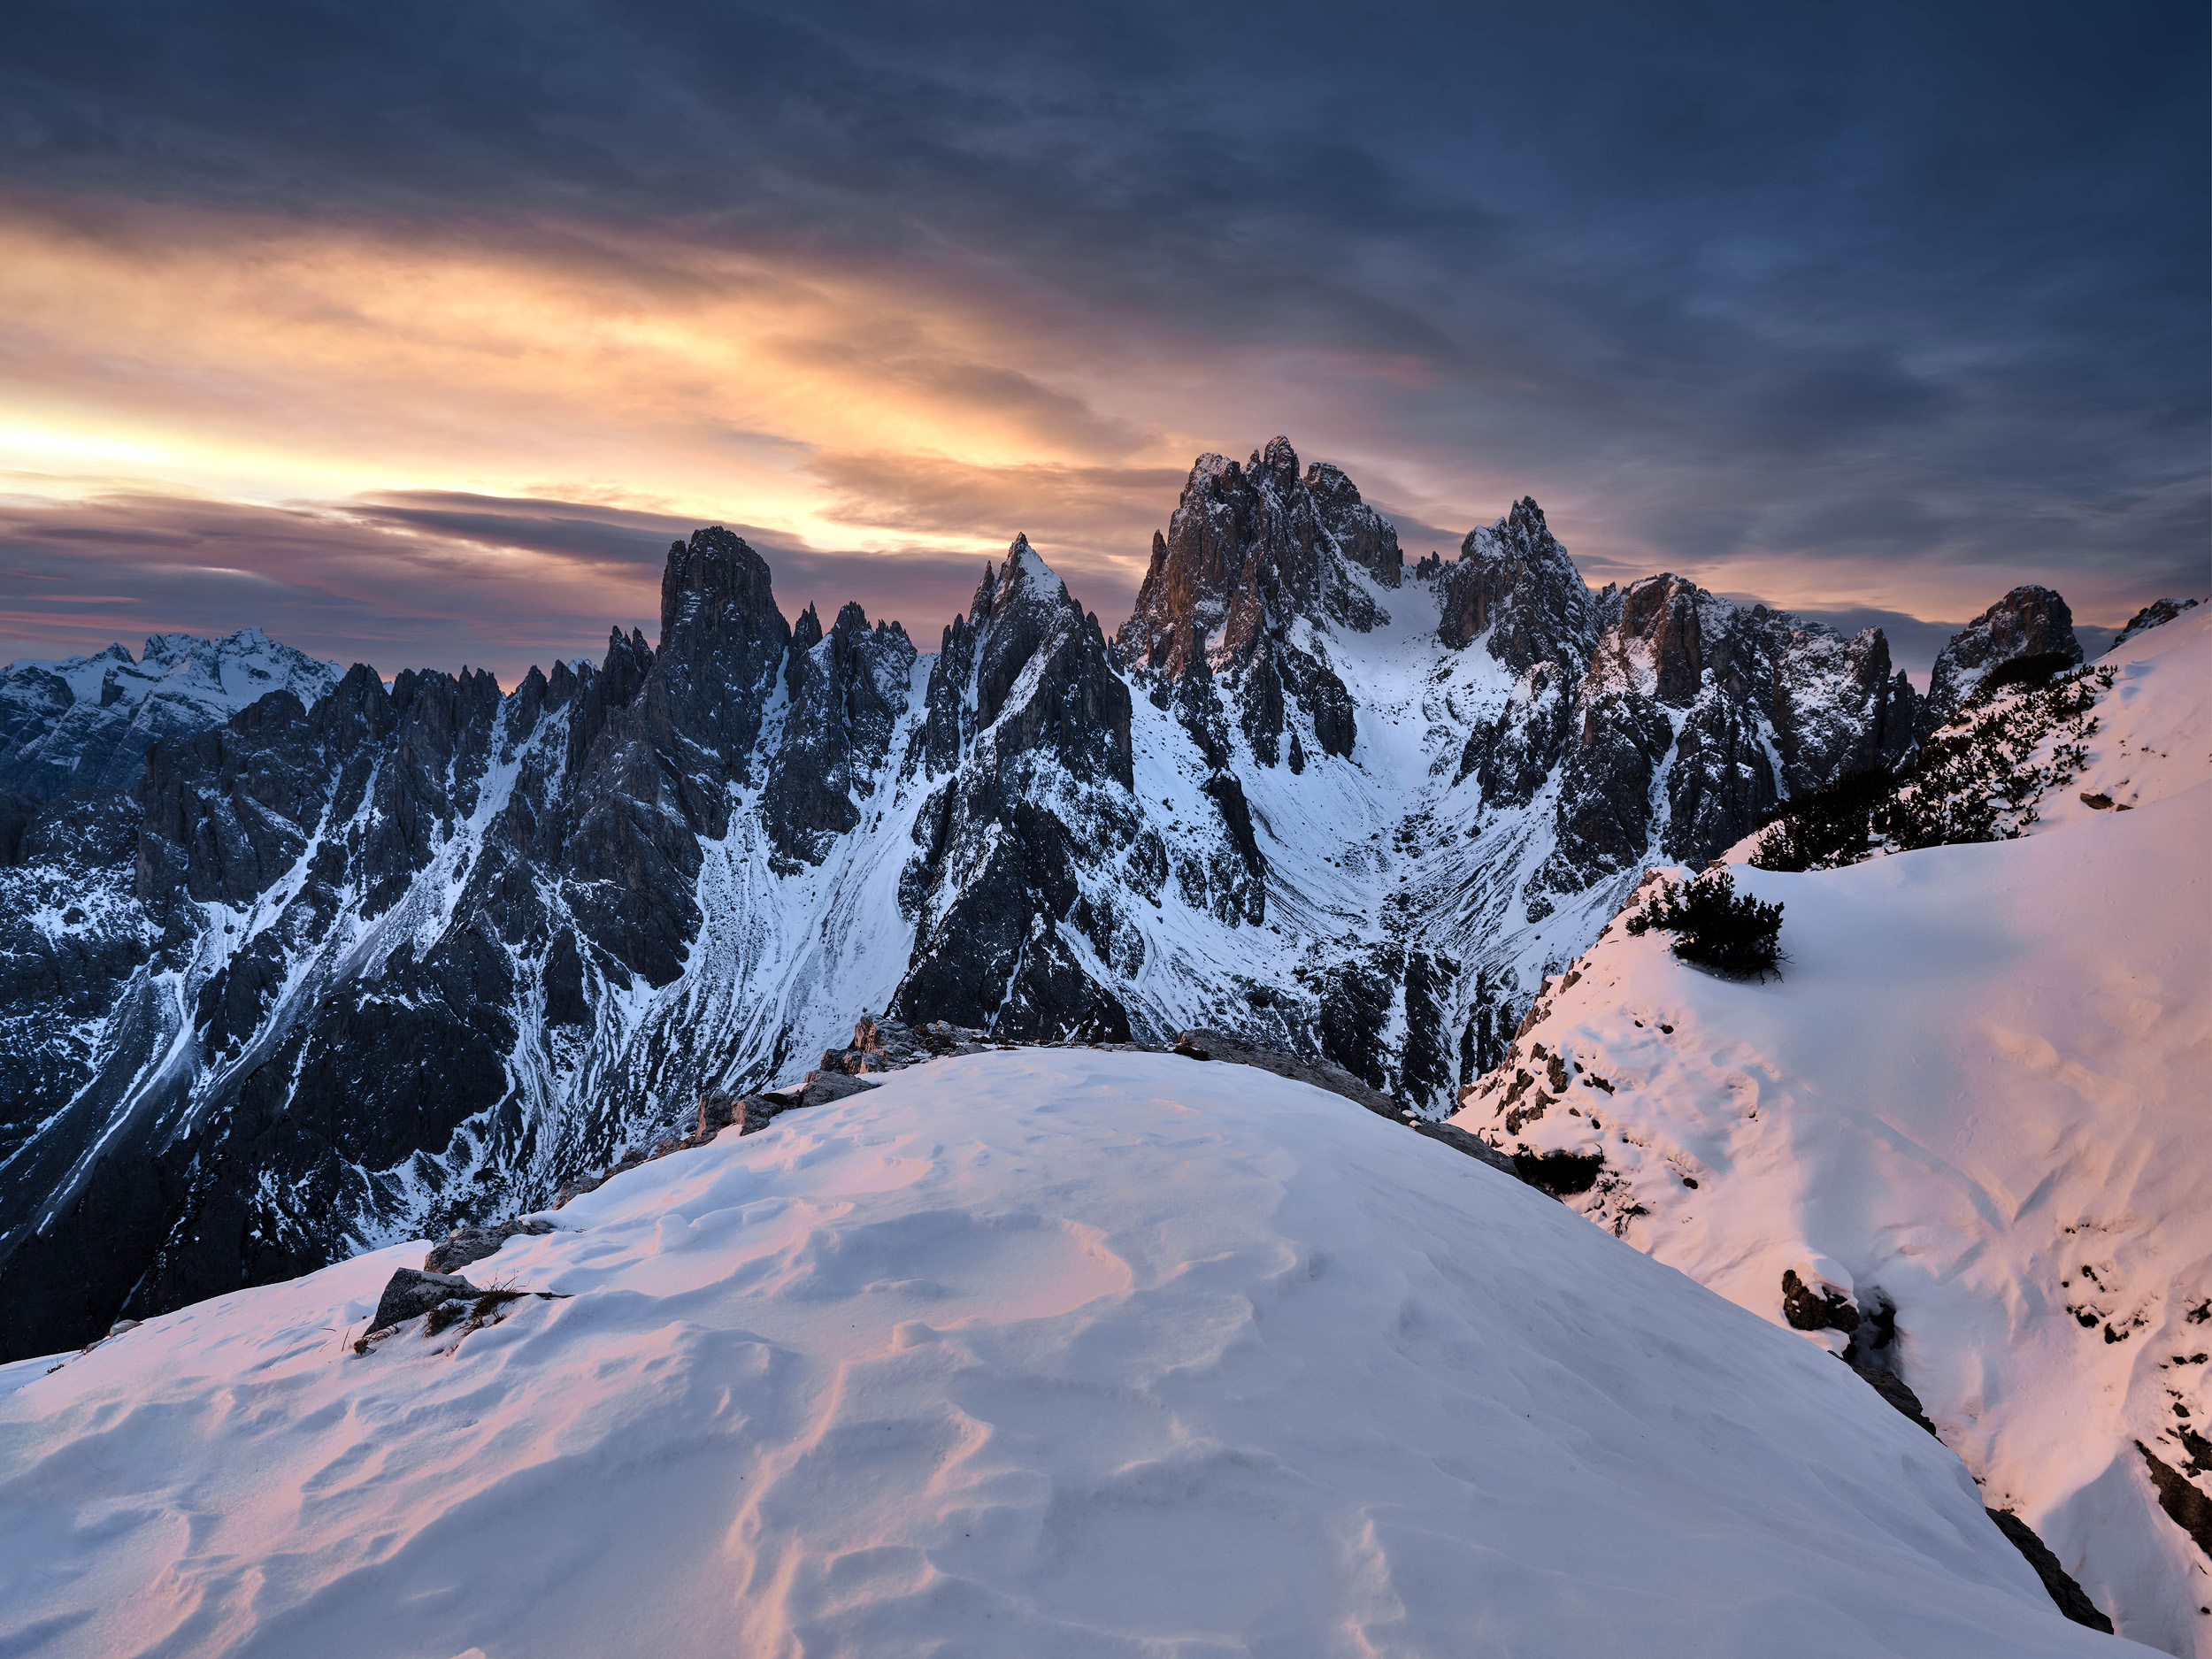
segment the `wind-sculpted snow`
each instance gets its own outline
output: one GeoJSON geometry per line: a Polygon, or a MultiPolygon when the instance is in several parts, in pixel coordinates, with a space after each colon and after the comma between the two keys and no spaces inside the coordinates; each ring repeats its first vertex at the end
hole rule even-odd
{"type": "Polygon", "coordinates": [[[1018,536],[931,656],[856,605],[787,620],[758,553],[718,526],[670,549],[658,640],[615,632],[599,664],[532,672],[504,697],[488,676],[352,670],[315,696],[280,691],[154,742],[130,791],[0,795],[0,1354],[57,1348],[133,1316],[302,1271],[411,1233],[513,1213],[691,1118],[701,1087],[748,1090],[803,1070],[865,1012],[984,1028],[1006,1038],[1142,1038],[1205,1025],[1338,1065],[1432,1117],[1500,1053],[1542,977],[1585,948],[1654,857],[1701,861],[1742,838],[1776,801],[1900,752],[1914,709],[1877,630],[1853,638],[1726,602],[1671,575],[1592,595],[1532,499],[1467,535],[1459,560],[1403,566],[1394,532],[1341,472],[1275,441],[1241,466],[1209,455],[1193,468],[1132,618],[1111,636],[1018,536]]]}
{"type": "Polygon", "coordinates": [[[1682,964],[1656,933],[1631,938],[1617,925],[1552,983],[1501,1065],[1470,1089],[1455,1124],[1526,1160],[1551,1158],[1581,1184],[1566,1201],[1601,1225],[1776,1324],[1792,1323],[1873,1373],[1900,1376],[1998,1508],[2016,1509],[2126,1635],[2175,1654],[2212,1655],[2205,1516],[2212,1513],[2207,1351],[2212,1341],[2212,1154],[2202,1080],[2212,1064],[2212,620],[2197,612],[2130,640],[2093,667],[2094,729],[2051,738],[2083,751],[2015,839],[1892,853],[1838,869],[1794,875],[1735,865],[1739,887],[1784,908],[1782,976],[1755,983],[1724,980],[1682,964]],[[1786,1307],[1786,1273],[1835,1308],[1786,1307]]]}
{"type": "Polygon", "coordinates": [[[2058,1616],[1955,1459],[1824,1356],[1629,1250],[1508,1178],[1302,1083],[1169,1056],[1026,1049],[918,1065],[864,1094],[622,1173],[469,1270],[477,1281],[536,1292],[454,1326],[419,1315],[354,1351],[393,1270],[421,1261],[420,1240],[152,1320],[73,1356],[0,1371],[0,1615],[13,1642],[48,1655],[823,1655],[1479,1654],[2058,1655],[2115,1650],[2058,1616]]]}

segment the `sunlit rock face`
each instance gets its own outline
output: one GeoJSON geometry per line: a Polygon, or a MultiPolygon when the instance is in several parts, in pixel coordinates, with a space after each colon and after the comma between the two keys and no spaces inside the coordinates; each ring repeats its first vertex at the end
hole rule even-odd
{"type": "MultiPolygon", "coordinates": [[[[541,1203],[564,1179],[692,1119],[703,1085],[749,1088],[799,1071],[870,1011],[1025,1037],[1164,1035],[1200,1025],[1333,1064],[1427,1114],[1497,1057],[1544,973],[1586,947],[1647,862],[1705,856],[1742,836],[1774,801],[1909,749],[1916,710],[1876,630],[1850,639],[1663,577],[1594,595],[1532,499],[1468,534],[1457,559],[1403,565],[1394,531],[1340,470],[1274,440],[1243,464],[1201,457],[1156,547],[1136,612],[1110,635],[1020,537],[930,655],[856,606],[786,619],[765,560],[726,529],[703,529],[669,551],[658,640],[614,633],[599,664],[534,671],[504,696],[487,675],[310,672],[153,737],[123,791],[35,780],[0,795],[0,1342],[22,1354],[77,1343],[114,1318],[290,1274],[366,1247],[541,1203]]],[[[8,703],[12,753],[49,753],[79,701],[8,703]]]]}

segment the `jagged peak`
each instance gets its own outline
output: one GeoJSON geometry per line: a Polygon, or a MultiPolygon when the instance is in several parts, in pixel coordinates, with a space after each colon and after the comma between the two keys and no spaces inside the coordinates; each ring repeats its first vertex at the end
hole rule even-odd
{"type": "Polygon", "coordinates": [[[1287,436],[1279,434],[1268,442],[1263,450],[1255,450],[1249,468],[1256,474],[1264,472],[1285,483],[1298,481],[1299,458],[1287,436]]]}
{"type": "Polygon", "coordinates": [[[1007,580],[1042,583],[1056,588],[1064,585],[1041,555],[1037,553],[1024,534],[1018,534],[1009,549],[1006,564],[1008,568],[1007,580]]]}
{"type": "Polygon", "coordinates": [[[2185,595],[2174,595],[2154,601],[2137,612],[2113,641],[2114,646],[2124,643],[2147,631],[2177,618],[2189,610],[2196,608],[2205,602],[2198,598],[2185,595]]]}
{"type": "Polygon", "coordinates": [[[1929,694],[1921,715],[1924,735],[1936,729],[1969,698],[1993,669],[2013,658],[2047,656],[2078,664],[2084,654],[2073,630],[2070,609],[2059,593],[2037,584],[2022,584],[2009,590],[1964,628],[1955,634],[1937,657],[1931,672],[1929,694]]]}
{"type": "Polygon", "coordinates": [[[687,540],[672,542],[663,577],[659,654],[665,656],[683,634],[695,630],[718,636],[758,636],[779,651],[789,639],[789,626],[774,603],[771,567],[743,539],[718,524],[695,530],[687,540]]]}
{"type": "Polygon", "coordinates": [[[1551,531],[1533,495],[1524,495],[1494,523],[1471,529],[1462,542],[1459,558],[1439,572],[1440,638],[1456,649],[1487,634],[1491,656],[1517,672],[1525,672],[1539,662],[1579,659],[1592,649],[1600,624],[1599,610],[1571,556],[1551,531]]]}
{"type": "Polygon", "coordinates": [[[810,649],[824,638],[824,632],[816,606],[810,601],[793,626],[791,645],[794,651],[802,653],[810,649]]]}

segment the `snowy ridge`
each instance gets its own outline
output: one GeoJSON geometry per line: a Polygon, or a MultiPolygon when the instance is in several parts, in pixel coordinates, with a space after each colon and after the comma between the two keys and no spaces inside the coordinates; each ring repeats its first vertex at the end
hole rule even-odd
{"type": "Polygon", "coordinates": [[[2046,738],[2080,749],[2014,839],[1893,854],[1804,875],[1736,866],[1738,886],[1785,907],[1783,977],[1760,984],[1721,980],[1673,959],[1663,937],[1612,928],[1549,987],[1502,1064],[1467,1091],[1455,1124],[1520,1156],[1577,1160],[1583,1187],[1566,1201],[1597,1224],[1768,1319],[1904,1380],[1998,1508],[2016,1507],[2126,1635],[2173,1654],[2212,1655],[2212,1560],[2186,1528],[2212,1493],[2202,1426],[2212,1401],[2204,1354],[2212,1335],[2212,1175],[2200,1082],[2212,1061],[2212,896],[2203,852],[2212,842],[2212,624],[2191,616],[2116,646],[2078,682],[2093,695],[2094,729],[2046,738]],[[1786,1272],[1836,1306],[1786,1305],[1786,1272]],[[1894,1343],[1881,1342],[1876,1318],[1894,1312],[1894,1343]]]}
{"type": "Polygon", "coordinates": [[[154,1319],[69,1358],[0,1369],[0,1563],[12,1628],[50,1655],[512,1653],[1083,1655],[1565,1653],[2052,1656],[2114,1651],[2111,1640],[2063,1623],[1955,1460],[1829,1360],[1617,1244],[1509,1179],[1300,1083],[1165,1056],[1031,1049],[923,1064],[870,1092],[618,1176],[495,1257],[500,1281],[562,1297],[517,1301],[488,1329],[432,1336],[419,1317],[357,1356],[348,1344],[420,1241],[154,1319]]]}

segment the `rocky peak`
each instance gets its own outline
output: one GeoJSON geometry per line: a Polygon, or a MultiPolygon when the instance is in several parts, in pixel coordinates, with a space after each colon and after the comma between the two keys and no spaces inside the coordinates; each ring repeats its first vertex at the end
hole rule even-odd
{"type": "Polygon", "coordinates": [[[2062,596],[2048,588],[2031,584],[2014,588],[1949,641],[1937,658],[1931,675],[1929,694],[1919,718],[1923,734],[1939,728],[1969,699],[1991,671],[2002,663],[2021,657],[2047,657],[2075,664],[2082,661],[2083,651],[2074,634],[2070,610],[2062,596]]]}
{"type": "Polygon", "coordinates": [[[1372,600],[1350,577],[1355,568],[1387,588],[1400,586],[1402,561],[1394,527],[1363,500],[1349,479],[1335,465],[1317,462],[1300,477],[1298,457],[1286,438],[1278,436],[1243,467],[1214,453],[1195,461],[1164,535],[1156,534],[1151,561],[1134,611],[1118,638],[1125,661],[1177,680],[1203,654],[1214,673],[1235,677],[1251,662],[1263,638],[1279,639],[1299,618],[1366,631],[1381,618],[1372,600]]]}
{"type": "Polygon", "coordinates": [[[786,674],[790,701],[761,801],[762,818],[772,844],[787,858],[819,864],[834,837],[856,828],[862,818],[859,801],[872,795],[900,716],[907,708],[911,670],[917,653],[901,627],[879,625],[872,630],[861,604],[847,603],[826,635],[810,604],[795,629],[786,674]]]}
{"type": "Polygon", "coordinates": [[[1634,582],[1620,594],[1598,646],[1592,677],[1617,687],[1632,687],[1671,707],[1686,707],[1696,698],[1708,663],[1709,646],[1724,649],[1738,608],[1673,573],[1663,573],[1634,582]]]}
{"type": "Polygon", "coordinates": [[[662,584],[661,638],[655,676],[655,719],[686,756],[687,768],[715,780],[746,778],[773,680],[792,642],[792,630],[774,602],[769,567],[744,541],[719,526],[702,529],[671,547],[662,584]]]}
{"type": "Polygon", "coordinates": [[[1156,534],[1151,562],[1133,615],[1117,637],[1120,659],[1156,680],[1155,700],[1173,707],[1215,766],[1222,764],[1230,718],[1221,705],[1225,693],[1263,764],[1279,764],[1288,697],[1304,711],[1322,751],[1348,757],[1356,739],[1350,700],[1320,641],[1300,628],[1367,632],[1385,618],[1367,583],[1396,589],[1402,580],[1402,560],[1394,528],[1369,505],[1340,467],[1317,461],[1299,472],[1299,458],[1287,438],[1277,437],[1242,466],[1217,454],[1202,455],[1194,465],[1164,536],[1156,534]]]}
{"type": "Polygon", "coordinates": [[[1127,786],[1133,776],[1128,694],[1109,656],[1102,632],[1024,535],[1018,535],[1000,566],[987,570],[968,617],[949,625],[926,692],[927,711],[912,754],[933,772],[953,770],[970,742],[1004,723],[996,743],[1002,759],[1044,742],[1077,777],[1108,776],[1127,786]]]}
{"type": "Polygon", "coordinates": [[[250,627],[215,640],[177,633],[150,635],[138,660],[120,642],[73,659],[16,661],[0,671],[0,786],[44,798],[77,787],[127,787],[136,780],[148,749],[157,740],[176,741],[213,727],[273,690],[287,691],[309,706],[339,681],[340,667],[267,639],[259,627],[250,627]]]}
{"type": "Polygon", "coordinates": [[[1489,654],[1516,672],[1525,672],[1540,662],[1553,662],[1578,673],[1594,642],[1597,623],[1590,595],[1572,561],[1549,530],[1541,510],[1532,497],[1523,497],[1494,525],[1475,528],[1464,539],[1458,561],[1439,571],[1440,638],[1456,649],[1486,634],[1489,654]]]}
{"type": "Polygon", "coordinates": [[[1778,800],[1844,775],[1900,762],[1910,748],[1916,702],[1901,676],[1892,677],[1886,639],[1878,628],[1847,640],[1832,629],[1759,605],[1743,607],[1668,572],[1601,595],[1592,607],[1600,628],[1588,672],[1578,691],[1574,741],[1567,747],[1554,852],[1538,884],[1554,893],[1575,892],[1634,866],[1654,841],[1670,859],[1701,864],[1748,833],[1778,800]]]}

